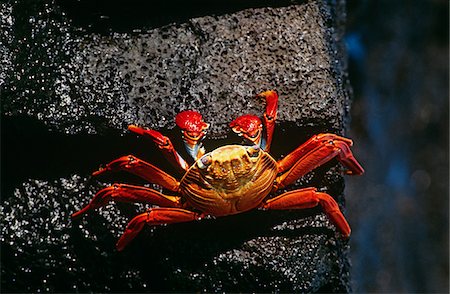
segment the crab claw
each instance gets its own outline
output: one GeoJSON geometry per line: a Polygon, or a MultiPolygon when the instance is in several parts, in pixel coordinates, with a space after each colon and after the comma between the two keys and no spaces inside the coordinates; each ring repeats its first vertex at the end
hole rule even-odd
{"type": "Polygon", "coordinates": [[[202,146],[201,141],[205,135],[209,125],[203,121],[202,115],[195,111],[190,110],[184,111],[176,115],[175,121],[178,127],[182,130],[183,138],[185,145],[187,151],[191,156],[195,160],[201,157],[205,152],[202,146]]]}
{"type": "Polygon", "coordinates": [[[234,120],[229,124],[232,130],[240,136],[242,136],[250,141],[256,145],[261,146],[261,142],[262,136],[261,137],[262,129],[262,123],[259,117],[252,115],[247,114],[239,117],[234,120]]]}

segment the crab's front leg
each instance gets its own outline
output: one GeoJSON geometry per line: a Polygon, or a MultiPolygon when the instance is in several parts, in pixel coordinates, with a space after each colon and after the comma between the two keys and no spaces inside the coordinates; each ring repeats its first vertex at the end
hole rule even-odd
{"type": "Polygon", "coordinates": [[[331,221],[342,234],[345,238],[349,237],[351,230],[349,225],[341,211],[336,201],[328,194],[322,192],[318,192],[316,188],[306,188],[287,192],[265,202],[262,207],[266,209],[276,210],[299,209],[303,209],[312,208],[320,205],[331,221]]]}
{"type": "Polygon", "coordinates": [[[269,90],[256,95],[265,99],[266,103],[266,107],[264,115],[264,122],[266,129],[266,144],[264,148],[267,153],[270,149],[275,125],[276,116],[277,118],[278,95],[275,90],[269,90]]]}
{"type": "Polygon", "coordinates": [[[195,111],[188,110],[181,112],[176,116],[175,121],[178,127],[182,130],[183,140],[187,151],[191,157],[195,160],[199,159],[201,157],[206,153],[202,145],[201,141],[204,137],[209,126],[210,125],[204,122],[201,114],[195,111]]]}
{"type": "Polygon", "coordinates": [[[189,166],[183,158],[179,154],[175,149],[170,139],[157,131],[149,129],[144,129],[134,125],[131,125],[127,128],[132,132],[150,139],[154,142],[163,153],[166,157],[176,168],[180,168],[184,171],[188,170],[189,166]]]}
{"type": "Polygon", "coordinates": [[[199,219],[203,217],[203,215],[187,210],[178,208],[154,208],[133,218],[129,223],[123,234],[116,244],[117,249],[120,251],[124,249],[138,234],[143,228],[146,224],[152,226],[166,224],[171,224],[176,223],[193,221],[199,219]]]}

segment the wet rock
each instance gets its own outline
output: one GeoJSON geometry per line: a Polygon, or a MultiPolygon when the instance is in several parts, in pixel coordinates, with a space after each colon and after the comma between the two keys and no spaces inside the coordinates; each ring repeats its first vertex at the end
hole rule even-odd
{"type": "Polygon", "coordinates": [[[85,132],[96,133],[105,126],[124,131],[129,123],[139,124],[154,128],[174,127],[173,118],[179,110],[194,109],[201,111],[212,124],[213,132],[224,132],[229,118],[245,112],[261,113],[263,106],[260,100],[255,102],[254,95],[265,89],[276,88],[281,95],[279,120],[297,122],[333,120],[325,124],[337,130],[342,129],[347,100],[342,57],[335,28],[337,8],[321,1],[284,7],[249,9],[219,16],[205,16],[139,33],[113,33],[106,35],[87,33],[81,28],[73,27],[65,13],[51,1],[43,1],[25,8],[24,0],[10,5],[4,4],[5,23],[6,30],[3,62],[6,66],[2,97],[4,115],[26,114],[38,118],[58,130],[70,133],[85,132]]]}
{"type": "MultiPolygon", "coordinates": [[[[126,291],[283,292],[350,291],[346,242],[339,239],[321,209],[283,212],[255,211],[239,215],[144,230],[123,253],[114,250],[115,241],[132,216],[147,208],[143,205],[112,204],[80,220],[72,222],[69,215],[84,205],[106,183],[117,181],[144,184],[137,179],[121,174],[97,181],[89,178],[89,171],[121,155],[132,153],[171,172],[154,146],[124,133],[130,123],[156,128],[173,138],[176,146],[180,145],[172,117],[183,109],[198,109],[213,128],[204,144],[209,149],[240,140],[228,130],[227,124],[233,118],[245,113],[262,114],[265,105],[253,95],[269,88],[276,88],[280,94],[279,117],[272,152],[278,159],[318,132],[343,133],[349,104],[345,64],[340,43],[343,2],[310,1],[272,7],[248,8],[212,16],[198,16],[179,22],[132,32],[95,33],[76,23],[56,1],[33,1],[19,1],[1,5],[3,44],[0,49],[4,71],[0,75],[2,102],[2,133],[10,138],[2,154],[2,183],[4,170],[20,175],[23,180],[2,188],[1,220],[2,224],[2,288],[11,291],[126,291]],[[22,148],[31,142],[41,145],[21,153],[22,148]]],[[[331,194],[343,205],[344,182],[339,165],[333,161],[300,179],[293,188],[314,186],[331,194]]]]}

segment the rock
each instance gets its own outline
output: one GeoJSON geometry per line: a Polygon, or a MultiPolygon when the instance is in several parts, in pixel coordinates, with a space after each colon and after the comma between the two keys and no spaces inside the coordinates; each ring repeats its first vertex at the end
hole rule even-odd
{"type": "MultiPolygon", "coordinates": [[[[197,109],[212,127],[205,145],[209,149],[240,140],[229,131],[228,124],[231,119],[245,113],[263,114],[264,106],[254,95],[266,89],[277,89],[280,95],[279,113],[273,147],[274,157],[280,158],[316,133],[325,132],[343,133],[349,106],[346,66],[341,45],[343,2],[310,1],[275,7],[248,8],[212,16],[203,15],[159,27],[143,28],[137,31],[103,33],[93,32],[73,21],[74,17],[55,1],[43,0],[30,3],[19,1],[1,5],[3,45],[0,49],[4,71],[0,75],[2,102],[2,133],[7,139],[5,145],[5,170],[10,172],[6,187],[2,187],[0,218],[2,222],[2,286],[4,291],[55,291],[106,291],[303,292],[350,292],[349,267],[346,242],[339,239],[321,209],[283,212],[254,211],[240,215],[145,230],[123,253],[115,252],[114,245],[130,218],[145,209],[144,205],[112,204],[78,221],[71,222],[70,214],[85,205],[97,190],[111,181],[140,182],[135,178],[120,174],[97,182],[89,178],[89,171],[121,155],[132,153],[171,172],[154,146],[125,133],[127,125],[133,123],[157,129],[173,138],[176,146],[181,147],[172,117],[181,110],[197,109]],[[38,144],[22,153],[23,146],[31,147],[31,142],[38,144]]],[[[343,204],[344,179],[335,160],[298,180],[294,187],[314,186],[331,194],[343,204]]]]}
{"type": "Polygon", "coordinates": [[[338,37],[334,29],[336,8],[320,1],[286,7],[249,9],[219,16],[206,16],[138,33],[88,34],[81,29],[73,27],[63,11],[51,1],[42,1],[23,10],[23,0],[11,5],[4,4],[5,28],[25,27],[19,33],[13,34],[11,29],[5,31],[6,46],[2,48],[6,69],[4,75],[2,99],[4,115],[25,114],[39,119],[58,130],[72,134],[80,132],[96,133],[105,126],[123,131],[130,122],[156,128],[174,128],[173,117],[181,110],[194,108],[204,113],[206,120],[212,123],[212,133],[224,132],[231,117],[247,112],[261,113],[263,106],[261,101],[257,101],[252,97],[264,89],[276,88],[281,95],[279,120],[293,122],[316,122],[338,131],[343,128],[343,120],[348,102],[344,64],[338,37]]]}

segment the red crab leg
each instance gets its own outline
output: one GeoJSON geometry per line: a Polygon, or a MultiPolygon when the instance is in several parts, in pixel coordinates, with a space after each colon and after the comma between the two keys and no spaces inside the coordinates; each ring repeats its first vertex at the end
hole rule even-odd
{"type": "Polygon", "coordinates": [[[121,251],[125,248],[127,244],[131,242],[143,228],[145,224],[152,226],[157,225],[185,222],[193,221],[201,218],[202,215],[186,210],[177,208],[153,208],[144,213],[140,214],[133,218],[129,223],[123,234],[118,241],[116,245],[117,250],[121,251]]]}
{"type": "Polygon", "coordinates": [[[109,171],[126,171],[136,175],[148,181],[159,185],[171,191],[178,191],[179,182],[174,178],[160,169],[154,166],[131,155],[127,155],[119,158],[111,162],[104,167],[100,169],[92,174],[93,176],[97,176],[109,171]]]}
{"type": "Polygon", "coordinates": [[[278,96],[277,92],[273,90],[269,90],[258,94],[258,98],[259,97],[265,98],[266,104],[266,109],[264,115],[264,121],[266,129],[266,139],[265,152],[269,152],[272,140],[273,132],[274,132],[275,122],[277,115],[278,96]]]}
{"type": "Polygon", "coordinates": [[[159,132],[154,130],[141,128],[134,125],[129,125],[128,128],[130,131],[142,136],[149,138],[157,145],[159,149],[161,149],[163,153],[166,157],[176,168],[180,168],[185,171],[189,170],[189,166],[185,161],[174,148],[172,143],[169,138],[163,135],[159,132]]]}
{"type": "Polygon", "coordinates": [[[276,210],[297,209],[305,209],[314,207],[320,204],[331,221],[346,239],[350,235],[351,231],[350,227],[345,218],[341,212],[337,203],[329,194],[318,192],[316,188],[306,188],[288,192],[280,195],[279,196],[269,200],[263,205],[263,208],[276,210]]]}
{"type": "Polygon", "coordinates": [[[279,173],[289,170],[277,178],[277,188],[281,188],[292,183],[305,174],[330,160],[335,157],[348,169],[347,173],[353,175],[360,175],[365,171],[354,157],[350,149],[353,142],[349,139],[332,134],[320,134],[314,136],[285,157],[281,160],[277,162],[279,173]]]}
{"type": "Polygon", "coordinates": [[[125,184],[115,184],[97,192],[89,204],[77,212],[72,214],[72,218],[76,218],[92,209],[95,209],[106,205],[109,201],[113,200],[117,202],[130,202],[132,203],[137,202],[148,203],[160,206],[169,207],[180,207],[179,197],[165,195],[150,188],[125,184]]]}

